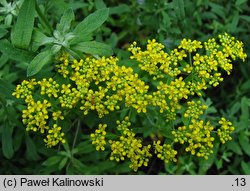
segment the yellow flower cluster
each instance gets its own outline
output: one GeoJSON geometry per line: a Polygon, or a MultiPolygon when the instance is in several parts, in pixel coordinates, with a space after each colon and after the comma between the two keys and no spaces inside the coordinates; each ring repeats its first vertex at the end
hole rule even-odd
{"type": "Polygon", "coordinates": [[[161,143],[161,142],[159,139],[158,141],[154,141],[153,144],[155,148],[155,154],[157,154],[157,157],[164,161],[165,163],[169,163],[170,161],[177,162],[177,158],[176,160],[175,155],[177,155],[177,151],[171,148],[171,145],[167,144],[160,145],[161,143]]]}
{"type": "Polygon", "coordinates": [[[180,142],[178,143],[183,144],[187,143],[188,145],[185,149],[186,152],[191,152],[192,155],[195,155],[199,157],[203,157],[208,160],[208,156],[212,153],[213,153],[213,149],[212,151],[213,145],[214,137],[211,136],[211,133],[214,128],[210,123],[211,122],[204,123],[204,121],[202,120],[198,121],[194,119],[192,121],[191,119],[191,124],[187,126],[178,127],[178,131],[171,131],[174,136],[174,142],[180,142]]]}
{"type": "Polygon", "coordinates": [[[45,79],[41,79],[43,80],[36,82],[40,85],[41,89],[40,94],[42,95],[46,95],[44,94],[48,95],[48,97],[54,96],[56,99],[58,96],[59,89],[59,84],[51,78],[48,79],[48,80],[44,78],[45,79]]]}
{"type": "Polygon", "coordinates": [[[48,147],[56,146],[59,142],[63,143],[65,142],[64,138],[64,133],[61,132],[61,127],[59,127],[55,123],[51,128],[48,124],[48,121],[51,115],[52,115],[53,120],[64,119],[63,114],[62,116],[62,111],[52,111],[50,114],[49,110],[53,110],[52,105],[47,99],[40,100],[36,101],[35,96],[33,96],[35,90],[38,89],[36,86],[40,86],[40,95],[44,95],[47,94],[48,98],[52,96],[57,99],[58,95],[58,91],[59,85],[51,78],[49,79],[44,79],[37,81],[33,79],[29,81],[25,80],[19,85],[18,84],[16,88],[12,95],[18,98],[24,99],[26,104],[27,104],[27,108],[22,111],[22,121],[25,126],[26,124],[26,131],[31,131],[36,132],[38,131],[43,134],[46,133],[47,135],[44,141],[48,147]]]}
{"type": "MultiPolygon", "coordinates": [[[[209,121],[205,121],[200,119],[207,108],[200,100],[194,101],[192,97],[203,96],[202,91],[211,86],[217,86],[223,79],[222,75],[223,70],[229,75],[232,69],[232,61],[238,58],[244,61],[246,56],[243,50],[243,43],[225,33],[219,36],[219,40],[211,39],[204,43],[195,40],[183,39],[178,47],[169,53],[164,52],[164,45],[153,40],[149,40],[145,52],[134,42],[128,50],[132,53],[131,58],[146,74],[147,81],[142,80],[141,76],[133,71],[132,67],[120,66],[118,58],[114,57],[103,57],[98,59],[90,57],[77,60],[64,53],[57,58],[56,71],[63,77],[59,80],[51,78],[39,80],[25,80],[17,86],[13,95],[24,100],[27,108],[23,110],[23,121],[28,131],[39,131],[46,134],[45,144],[49,147],[65,142],[63,130],[60,123],[66,116],[80,111],[83,116],[95,111],[100,118],[111,113],[124,108],[134,109],[143,115],[150,108],[154,108],[165,116],[167,122],[173,122],[173,145],[178,143],[186,145],[186,151],[194,155],[207,159],[212,152],[214,139],[211,132],[214,128],[209,121]],[[190,122],[181,124],[178,118],[189,118],[190,122]],[[52,119],[56,124],[51,123],[52,119]]],[[[154,152],[158,157],[166,162],[175,161],[177,152],[168,144],[161,145],[161,141],[156,141],[151,145],[143,146],[143,140],[136,137],[128,118],[121,122],[117,122],[117,128],[119,136],[118,140],[109,140],[111,151],[110,160],[119,161],[129,159],[131,163],[130,167],[136,171],[139,167],[148,165],[149,160],[152,155],[150,151],[154,148],[154,152]]],[[[97,150],[105,150],[106,144],[105,136],[107,133],[105,124],[100,124],[90,137],[97,150]]],[[[230,134],[233,130],[232,123],[223,118],[219,122],[222,127],[217,130],[217,134],[223,143],[231,139],[230,134]]]]}
{"type": "Polygon", "coordinates": [[[116,160],[117,162],[125,160],[125,156],[126,157],[130,160],[130,168],[131,168],[135,171],[137,171],[139,167],[144,166],[148,166],[149,159],[152,155],[150,152],[151,145],[143,146],[142,144],[142,140],[138,139],[135,137],[135,133],[130,129],[129,128],[131,125],[127,116],[122,122],[118,121],[117,122],[117,129],[123,134],[119,137],[118,141],[109,140],[109,142],[111,146],[111,151],[110,160],[116,160]]]}
{"type": "Polygon", "coordinates": [[[37,83],[35,79],[33,79],[29,81],[25,80],[21,82],[23,83],[17,85],[16,89],[15,90],[12,95],[16,97],[16,98],[20,98],[25,100],[26,103],[29,103],[30,99],[34,100],[32,98],[32,94],[34,90],[35,86],[37,83]]]}
{"type": "Polygon", "coordinates": [[[206,105],[202,105],[201,101],[200,100],[196,101],[192,100],[193,101],[188,101],[187,104],[187,109],[184,114],[184,117],[188,118],[188,117],[192,118],[197,119],[201,116],[208,107],[206,105]]]}
{"type": "Polygon", "coordinates": [[[181,49],[181,48],[189,52],[189,53],[194,52],[198,49],[201,49],[203,47],[201,42],[196,40],[192,41],[191,39],[186,39],[184,38],[181,42],[178,48],[181,49]]]}
{"type": "Polygon", "coordinates": [[[48,130],[48,134],[44,140],[45,144],[46,142],[47,147],[49,147],[56,146],[59,142],[64,143],[66,142],[64,138],[64,134],[65,133],[61,132],[61,127],[56,124],[54,124],[52,128],[48,130]]]}
{"type": "Polygon", "coordinates": [[[96,145],[96,149],[97,151],[101,150],[104,151],[105,149],[106,142],[105,139],[106,132],[105,129],[107,126],[107,124],[99,124],[98,129],[95,130],[95,133],[90,134],[90,136],[92,140],[92,144],[95,145],[96,145]]]}
{"type": "Polygon", "coordinates": [[[43,102],[39,101],[35,102],[34,100],[30,100],[30,101],[28,104],[27,109],[23,110],[22,112],[22,116],[23,120],[22,121],[25,126],[26,124],[26,130],[29,131],[31,130],[35,132],[38,130],[42,133],[44,133],[45,129],[48,129],[47,122],[48,117],[49,119],[47,108],[51,107],[51,105],[47,100],[43,100],[43,102]]]}
{"type": "Polygon", "coordinates": [[[233,126],[231,122],[227,120],[223,117],[222,117],[218,123],[222,126],[217,130],[217,133],[219,137],[222,144],[223,144],[228,141],[233,139],[232,138],[230,135],[232,131],[233,132],[235,128],[233,126]]]}

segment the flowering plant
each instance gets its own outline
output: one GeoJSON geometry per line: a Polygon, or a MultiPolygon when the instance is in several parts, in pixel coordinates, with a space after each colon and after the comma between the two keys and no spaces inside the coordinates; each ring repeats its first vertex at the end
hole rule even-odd
{"type": "Polygon", "coordinates": [[[130,160],[129,166],[135,171],[140,167],[148,165],[153,155],[165,162],[177,162],[181,150],[196,156],[208,159],[213,150],[214,144],[219,141],[223,144],[232,139],[231,134],[235,128],[229,120],[222,116],[219,121],[209,120],[208,114],[204,115],[209,107],[204,100],[205,95],[204,91],[208,88],[218,86],[223,80],[223,72],[229,75],[233,67],[232,63],[237,59],[246,60],[246,54],[243,50],[243,43],[226,33],[218,36],[218,40],[213,38],[203,43],[197,40],[183,39],[177,48],[168,53],[164,51],[164,45],[153,40],[149,40],[145,51],[134,42],[128,49],[131,53],[130,59],[134,65],[127,67],[120,64],[118,57],[93,57],[86,55],[80,59],[76,59],[71,55],[64,52],[57,57],[55,66],[56,74],[50,78],[24,80],[21,84],[17,85],[13,95],[24,100],[26,108],[22,110],[22,119],[27,131],[38,132],[43,135],[43,139],[47,147],[52,147],[67,143],[67,135],[69,128],[63,126],[65,119],[71,120],[73,127],[78,121],[76,132],[78,133],[85,117],[92,113],[102,119],[110,115],[120,113],[120,119],[115,119],[116,125],[109,125],[101,122],[97,125],[95,130],[89,130],[89,138],[97,151],[109,150],[109,159],[118,161],[130,160]],[[147,118],[153,128],[148,136],[144,132],[144,127],[136,127],[136,114],[142,119],[147,118]],[[159,126],[147,116],[152,111],[160,114],[164,119],[159,126]],[[136,67],[138,72],[134,72],[136,67]]]}

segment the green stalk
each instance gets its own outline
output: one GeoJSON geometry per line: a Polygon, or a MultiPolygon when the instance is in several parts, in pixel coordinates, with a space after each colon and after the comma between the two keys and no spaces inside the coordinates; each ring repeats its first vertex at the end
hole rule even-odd
{"type": "MultiPolygon", "coordinates": [[[[191,55],[190,51],[189,53],[189,62],[190,66],[193,66],[191,55]]],[[[191,79],[193,84],[193,69],[191,73],[191,79]]]]}
{"type": "Polygon", "coordinates": [[[66,169],[67,172],[68,170],[68,169],[72,162],[73,157],[73,153],[72,152],[75,146],[77,137],[78,137],[78,135],[81,123],[80,124],[80,119],[76,120],[78,121],[77,126],[76,132],[74,137],[73,144],[71,150],[71,154],[70,152],[71,156],[70,161],[67,166],[66,169]]]}
{"type": "MultiPolygon", "coordinates": [[[[80,127],[81,123],[80,124],[80,119],[78,119],[77,127],[74,139],[73,141],[72,150],[74,149],[76,143],[76,139],[77,139],[80,127]]],[[[72,156],[73,158],[73,155],[72,156]]]]}

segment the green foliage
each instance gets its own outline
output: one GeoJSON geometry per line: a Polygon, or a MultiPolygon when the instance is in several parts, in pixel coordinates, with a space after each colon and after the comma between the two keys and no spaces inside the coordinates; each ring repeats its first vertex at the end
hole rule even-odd
{"type": "Polygon", "coordinates": [[[33,29],[35,16],[35,1],[33,0],[24,0],[19,12],[15,26],[13,27],[13,31],[11,34],[11,40],[13,45],[19,48],[26,49],[29,47],[31,39],[33,29]]]}
{"type": "MultiPolygon", "coordinates": [[[[25,107],[23,103],[11,95],[16,85],[28,77],[34,76],[39,79],[52,77],[60,82],[64,81],[55,72],[55,58],[63,52],[77,58],[86,58],[92,56],[98,59],[102,56],[116,55],[120,60],[118,64],[130,67],[147,83],[152,83],[152,78],[138,68],[137,62],[129,59],[130,54],[125,50],[134,40],[142,45],[146,44],[147,39],[155,39],[165,45],[167,52],[176,47],[183,38],[189,38],[204,41],[217,34],[226,32],[244,42],[246,52],[250,56],[249,36],[250,18],[249,13],[250,5],[247,0],[222,1],[212,0],[200,0],[196,1],[182,0],[167,1],[163,0],[136,0],[119,2],[114,0],[105,1],[101,0],[76,1],[70,0],[66,1],[24,0],[1,0],[0,5],[0,143],[0,174],[133,174],[128,166],[128,162],[118,163],[108,160],[110,156],[108,151],[97,152],[91,142],[89,134],[94,132],[99,123],[107,123],[113,133],[116,120],[121,120],[128,115],[134,126],[133,131],[148,140],[172,139],[171,129],[175,124],[165,123],[165,116],[161,115],[153,108],[148,108],[148,115],[137,114],[135,109],[122,107],[122,109],[100,120],[95,112],[91,112],[86,116],[79,116],[77,111],[72,111],[72,116],[66,119],[61,125],[69,144],[61,144],[55,148],[46,148],[41,137],[33,133],[28,134],[21,120],[22,111],[25,107]],[[81,126],[77,126],[79,119],[81,126]]],[[[249,60],[242,64],[235,64],[231,77],[225,77],[219,88],[203,91],[202,95],[207,95],[201,102],[209,107],[203,114],[203,120],[219,121],[219,115],[226,116],[236,128],[232,136],[233,140],[223,144],[214,145],[214,152],[208,160],[195,158],[181,150],[178,162],[165,164],[156,157],[152,158],[149,166],[141,169],[135,174],[250,174],[250,140],[250,122],[249,118],[250,96],[249,60]]],[[[180,117],[176,122],[186,124],[190,122],[180,117]]],[[[108,138],[112,139],[117,138],[116,134],[110,133],[108,138]]],[[[152,85],[152,91],[156,89],[157,84],[152,85]]]]}

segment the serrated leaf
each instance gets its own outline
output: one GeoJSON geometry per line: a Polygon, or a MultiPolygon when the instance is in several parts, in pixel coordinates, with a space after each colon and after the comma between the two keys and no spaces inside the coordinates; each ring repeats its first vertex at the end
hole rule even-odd
{"type": "Polygon", "coordinates": [[[5,39],[0,41],[0,51],[9,58],[17,61],[30,62],[33,58],[33,54],[27,51],[26,51],[13,47],[8,40],[5,39]]]}
{"type": "Polygon", "coordinates": [[[28,66],[27,71],[27,76],[31,76],[37,74],[43,67],[45,65],[51,60],[51,56],[52,56],[50,52],[50,50],[49,50],[42,52],[37,55],[31,62],[28,66]]]}
{"type": "Polygon", "coordinates": [[[13,45],[19,48],[23,48],[24,49],[28,48],[31,40],[34,23],[35,15],[35,1],[33,0],[25,0],[22,5],[19,12],[17,19],[17,21],[13,29],[11,36],[11,40],[13,45]]]}
{"type": "Polygon", "coordinates": [[[13,157],[14,151],[12,141],[12,132],[13,130],[11,126],[6,122],[5,122],[2,127],[3,127],[2,132],[2,147],[3,155],[7,158],[9,159],[13,157]]]}
{"type": "Polygon", "coordinates": [[[111,47],[110,46],[103,43],[92,41],[87,41],[89,42],[85,42],[79,43],[73,47],[71,48],[73,49],[84,52],[84,53],[88,53],[88,54],[104,56],[109,56],[113,54],[113,51],[111,47]]]}
{"type": "Polygon", "coordinates": [[[71,8],[67,10],[66,10],[63,15],[61,19],[59,24],[57,26],[57,30],[61,32],[63,34],[64,34],[69,31],[70,27],[71,27],[71,23],[75,18],[73,10],[71,8]]]}
{"type": "Polygon", "coordinates": [[[45,161],[42,163],[42,165],[47,166],[52,166],[59,163],[62,159],[62,157],[58,155],[54,156],[53,156],[49,158],[45,161]]]}
{"type": "Polygon", "coordinates": [[[109,9],[107,8],[103,8],[105,9],[100,9],[91,14],[85,18],[82,22],[78,24],[73,32],[76,35],[82,36],[87,36],[101,26],[107,19],[109,14],[109,9]]]}

